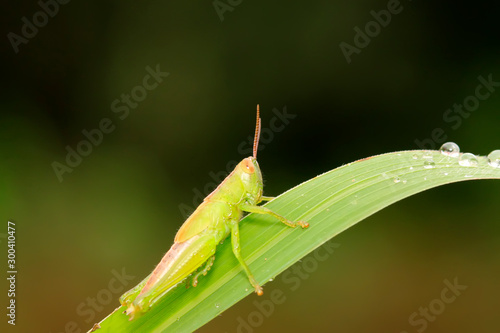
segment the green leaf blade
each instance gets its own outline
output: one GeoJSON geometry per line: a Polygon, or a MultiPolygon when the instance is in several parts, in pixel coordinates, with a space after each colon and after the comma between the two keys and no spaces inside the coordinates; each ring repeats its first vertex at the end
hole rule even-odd
{"type": "MultiPolygon", "coordinates": [[[[459,158],[446,156],[437,151],[406,151],[380,155],[348,164],[314,178],[286,192],[265,206],[292,220],[303,220],[310,223],[310,227],[304,230],[287,227],[268,216],[249,214],[240,223],[242,254],[259,283],[263,283],[274,277],[339,233],[387,206],[412,195],[437,186],[462,181],[478,179],[500,179],[500,169],[488,165],[487,157],[479,157],[477,166],[470,167],[459,165],[459,158]]],[[[144,316],[129,323],[121,307],[102,321],[100,332],[192,332],[206,323],[249,294],[253,293],[253,289],[234,256],[228,239],[224,244],[218,247],[215,263],[208,275],[200,279],[198,287],[186,289],[180,286],[164,297],[144,316]]]]}

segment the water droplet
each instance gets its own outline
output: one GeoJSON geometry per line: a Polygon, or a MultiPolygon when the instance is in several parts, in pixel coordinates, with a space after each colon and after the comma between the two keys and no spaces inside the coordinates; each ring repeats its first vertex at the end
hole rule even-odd
{"type": "Polygon", "coordinates": [[[423,167],[426,169],[430,169],[435,167],[435,162],[432,160],[428,160],[424,162],[423,167]]]}
{"type": "Polygon", "coordinates": [[[412,158],[416,160],[420,157],[416,154],[413,154],[412,158]]]}
{"type": "Polygon", "coordinates": [[[440,148],[440,151],[442,155],[453,157],[458,157],[460,152],[460,148],[459,147],[456,143],[452,142],[446,142],[448,143],[444,143],[440,148]]]}
{"type": "Polygon", "coordinates": [[[412,170],[415,168],[411,167],[408,169],[412,170]]]}
{"type": "Polygon", "coordinates": [[[271,278],[270,277],[269,282],[271,282],[275,279],[271,278]]]}
{"type": "Polygon", "coordinates": [[[499,168],[500,166],[500,150],[493,150],[488,156],[488,164],[493,167],[499,168]]]}
{"type": "Polygon", "coordinates": [[[215,303],[215,307],[218,308],[220,307],[220,304],[219,303],[215,303]]]}
{"type": "Polygon", "coordinates": [[[464,153],[460,158],[459,163],[461,166],[472,167],[476,166],[478,165],[478,161],[475,155],[470,153],[464,153]]]}
{"type": "Polygon", "coordinates": [[[446,172],[443,174],[446,176],[449,174],[446,172]]]}
{"type": "Polygon", "coordinates": [[[402,181],[401,180],[399,177],[396,177],[393,179],[394,183],[398,183],[402,181]]]}
{"type": "Polygon", "coordinates": [[[248,288],[245,288],[246,293],[248,290],[248,288]]]}
{"type": "Polygon", "coordinates": [[[402,183],[405,184],[407,183],[407,180],[403,180],[402,183]]]}

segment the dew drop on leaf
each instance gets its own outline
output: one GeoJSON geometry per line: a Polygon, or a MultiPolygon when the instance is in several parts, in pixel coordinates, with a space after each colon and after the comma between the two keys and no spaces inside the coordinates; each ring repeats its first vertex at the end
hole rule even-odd
{"type": "Polygon", "coordinates": [[[426,169],[430,169],[435,167],[435,162],[432,160],[428,160],[424,162],[423,167],[426,169]]]}
{"type": "Polygon", "coordinates": [[[476,166],[478,165],[478,161],[475,155],[471,153],[464,153],[460,158],[459,163],[461,166],[472,167],[476,166]]]}
{"type": "Polygon", "coordinates": [[[488,156],[488,164],[493,167],[499,168],[500,166],[500,150],[493,150],[488,156]]]}
{"type": "Polygon", "coordinates": [[[442,155],[453,157],[458,157],[460,152],[460,148],[459,147],[456,143],[452,142],[446,142],[440,147],[440,151],[442,155]]]}

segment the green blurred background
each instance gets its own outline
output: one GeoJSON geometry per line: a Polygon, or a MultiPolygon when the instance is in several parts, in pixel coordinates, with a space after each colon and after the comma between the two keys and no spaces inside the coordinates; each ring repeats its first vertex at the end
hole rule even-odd
{"type": "MultiPolygon", "coordinates": [[[[36,1],[23,1],[1,6],[3,39],[0,111],[2,253],[6,253],[7,219],[17,223],[17,326],[11,332],[84,332],[118,306],[122,285],[107,287],[114,277],[113,270],[133,276],[127,287],[145,277],[168,249],[185,216],[178,207],[194,205],[195,194],[213,181],[209,174],[224,171],[227,163],[245,157],[238,148],[253,134],[256,103],[260,103],[264,128],[275,116],[273,109],[296,116],[266,139],[258,158],[266,180],[265,195],[276,195],[312,177],[359,158],[396,150],[419,149],[416,140],[430,139],[432,131],[441,128],[449,141],[456,141],[463,150],[483,155],[500,147],[500,91],[495,91],[459,124],[442,118],[448,108],[474,94],[480,75],[500,82],[498,11],[492,3],[463,4],[451,1],[404,1],[399,4],[399,13],[347,62],[339,46],[342,41],[354,46],[355,26],[363,30],[375,12],[387,9],[388,1],[234,2],[218,1],[228,9],[219,16],[211,1],[178,3],[154,1],[74,1],[59,5],[58,12],[15,52],[7,33],[22,34],[23,16],[30,21],[41,8],[36,1]],[[74,150],[85,138],[81,131],[96,129],[103,118],[109,118],[115,128],[69,173],[64,173],[60,183],[51,163],[65,163],[67,145],[74,150]],[[123,94],[139,93],[148,67],[171,73],[121,120],[110,105],[123,94]],[[99,297],[93,311],[88,301],[99,297]]],[[[391,206],[333,239],[340,247],[294,290],[281,277],[266,285],[266,290],[281,289],[287,300],[275,307],[270,315],[250,328],[240,327],[257,309],[253,302],[262,300],[253,294],[199,330],[203,332],[463,332],[498,332],[498,311],[500,307],[500,233],[498,204],[500,181],[457,183],[422,193],[391,206]],[[441,296],[445,279],[454,280],[469,287],[429,324],[410,325],[409,316],[441,296]]],[[[6,291],[2,291],[2,309],[7,303],[6,291]]]]}

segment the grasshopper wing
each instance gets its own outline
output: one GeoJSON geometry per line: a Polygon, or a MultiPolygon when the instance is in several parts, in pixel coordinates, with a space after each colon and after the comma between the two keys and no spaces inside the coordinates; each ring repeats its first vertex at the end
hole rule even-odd
{"type": "Polygon", "coordinates": [[[228,219],[233,218],[238,214],[236,209],[226,202],[214,201],[204,201],[192,214],[184,223],[178,231],[174,241],[176,243],[181,243],[186,241],[193,237],[202,233],[207,229],[218,230],[224,230],[223,235],[218,236],[221,237],[227,236],[225,228],[220,226],[224,226],[228,219]]]}

